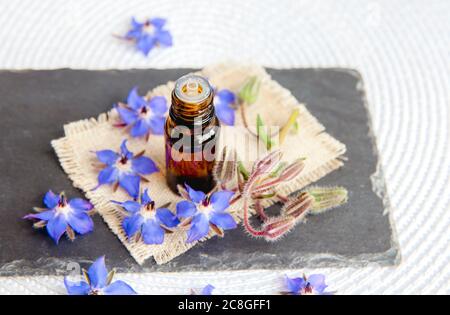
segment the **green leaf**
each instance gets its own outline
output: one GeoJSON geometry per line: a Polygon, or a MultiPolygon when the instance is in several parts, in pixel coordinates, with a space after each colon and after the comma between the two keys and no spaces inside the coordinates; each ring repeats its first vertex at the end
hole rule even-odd
{"type": "Polygon", "coordinates": [[[298,127],[297,118],[299,114],[299,109],[295,109],[291,114],[284,126],[281,129],[279,134],[279,138],[280,144],[283,143],[289,130],[296,125],[297,125],[296,128],[298,131],[298,127]]]}
{"type": "Polygon", "coordinates": [[[262,140],[264,143],[267,149],[268,150],[270,150],[272,148],[273,144],[273,142],[270,136],[266,133],[266,129],[262,120],[259,114],[257,116],[256,126],[257,124],[257,134],[258,138],[262,140]]]}
{"type": "Polygon", "coordinates": [[[241,161],[238,161],[238,167],[239,171],[243,176],[245,181],[246,180],[247,180],[249,176],[249,172],[246,169],[241,161]]]}
{"type": "Polygon", "coordinates": [[[239,98],[244,102],[249,105],[255,103],[259,93],[260,86],[260,82],[257,78],[256,76],[252,76],[241,89],[238,94],[239,98]]]}

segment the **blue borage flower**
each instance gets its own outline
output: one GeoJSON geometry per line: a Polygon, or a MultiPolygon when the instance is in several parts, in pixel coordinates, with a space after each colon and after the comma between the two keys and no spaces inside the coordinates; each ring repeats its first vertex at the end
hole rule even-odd
{"type": "Polygon", "coordinates": [[[219,235],[223,235],[221,229],[226,230],[236,228],[237,224],[233,217],[228,213],[225,212],[230,205],[230,200],[234,194],[232,191],[223,190],[215,192],[211,194],[206,194],[201,191],[196,191],[189,186],[185,185],[187,192],[186,199],[176,204],[177,216],[181,218],[189,218],[187,222],[183,222],[183,225],[189,223],[190,223],[190,228],[188,232],[188,236],[186,242],[189,243],[196,241],[204,237],[209,233],[210,227],[219,235]]]}
{"type": "Polygon", "coordinates": [[[66,276],[64,279],[64,284],[69,295],[132,295],[137,294],[131,286],[120,280],[113,282],[112,281],[114,275],[114,271],[108,272],[105,265],[105,258],[103,255],[93,263],[87,271],[83,269],[83,273],[86,281],[74,282],[69,281],[66,276]]]}
{"type": "Polygon", "coordinates": [[[164,131],[165,118],[164,115],[168,108],[166,100],[163,96],[154,96],[148,101],[143,97],[138,95],[137,87],[134,87],[129,93],[127,100],[127,104],[119,103],[115,106],[122,122],[122,124],[117,125],[130,127],[130,135],[133,137],[149,136],[151,132],[156,135],[162,135],[164,131]]]}
{"type": "Polygon", "coordinates": [[[131,25],[131,29],[125,34],[124,39],[132,41],[135,43],[137,49],[147,56],[154,47],[159,46],[163,46],[167,47],[172,46],[172,36],[168,30],[164,29],[166,23],[166,19],[161,18],[157,17],[145,20],[144,22],[139,22],[132,16],[131,25]]]}
{"type": "Polygon", "coordinates": [[[127,191],[130,196],[136,199],[138,197],[140,189],[140,181],[143,175],[148,175],[158,171],[158,169],[154,161],[147,157],[142,156],[143,152],[135,155],[127,149],[126,144],[127,140],[124,139],[120,147],[120,153],[117,153],[111,150],[105,150],[97,151],[96,154],[98,160],[107,166],[98,174],[98,186],[93,189],[95,189],[104,184],[113,184],[118,185],[127,191]]]}
{"type": "Polygon", "coordinates": [[[210,284],[208,284],[199,292],[201,293],[197,293],[197,291],[193,289],[191,289],[191,295],[212,295],[212,291],[216,288],[210,284]]]}
{"type": "Polygon", "coordinates": [[[214,98],[214,102],[216,114],[220,121],[225,124],[230,126],[234,125],[235,121],[235,109],[232,105],[236,103],[236,97],[234,93],[227,89],[224,89],[217,91],[214,98]]]}
{"type": "Polygon", "coordinates": [[[46,227],[48,233],[57,245],[62,235],[66,232],[69,238],[72,240],[76,237],[74,231],[79,234],[84,234],[93,231],[94,226],[93,222],[88,213],[93,209],[93,205],[89,202],[80,198],[75,198],[68,201],[66,198],[64,192],[57,195],[50,190],[44,195],[43,202],[47,208],[35,208],[33,209],[39,213],[27,214],[23,219],[39,220],[33,225],[36,227],[46,227]]]}
{"type": "Polygon", "coordinates": [[[131,201],[119,202],[111,201],[122,206],[125,211],[126,209],[128,216],[122,221],[122,226],[129,238],[138,233],[141,235],[145,244],[162,244],[164,240],[165,231],[172,232],[166,228],[172,228],[180,224],[178,219],[168,208],[160,208],[156,209],[154,201],[148,196],[148,189],[145,189],[144,193],[141,194],[141,202],[131,201]]]}
{"type": "Polygon", "coordinates": [[[321,274],[314,274],[307,277],[305,276],[297,278],[293,278],[285,277],[286,286],[288,291],[283,293],[287,294],[298,295],[329,295],[333,293],[324,291],[328,287],[325,283],[325,276],[321,274]]]}

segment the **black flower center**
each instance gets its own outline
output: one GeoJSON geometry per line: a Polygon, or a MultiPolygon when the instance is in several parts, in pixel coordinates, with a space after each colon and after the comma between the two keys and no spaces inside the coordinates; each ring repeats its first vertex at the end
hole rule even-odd
{"type": "Polygon", "coordinates": [[[128,160],[128,158],[127,157],[122,155],[120,161],[121,164],[126,164],[128,160]]]}

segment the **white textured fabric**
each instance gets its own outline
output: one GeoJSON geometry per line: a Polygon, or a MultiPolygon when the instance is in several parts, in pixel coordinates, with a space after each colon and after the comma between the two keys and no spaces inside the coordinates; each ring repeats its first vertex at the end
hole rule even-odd
{"type": "MultiPolygon", "coordinates": [[[[307,1],[178,1],[120,0],[12,1],[0,0],[0,43],[0,69],[57,68],[65,67],[94,69],[115,68],[138,68],[197,67],[230,59],[245,62],[249,61],[272,67],[349,67],[358,69],[363,76],[390,197],[403,260],[401,266],[385,268],[376,267],[287,271],[291,275],[315,272],[324,273],[331,288],[341,294],[382,294],[433,293],[450,294],[450,71],[449,54],[450,32],[450,2],[433,0],[362,1],[358,0],[340,1],[313,0],[307,1]],[[153,52],[147,59],[110,35],[125,32],[131,15],[139,17],[161,15],[169,18],[169,27],[174,37],[174,47],[153,52]]],[[[283,272],[264,271],[230,272],[119,274],[118,278],[126,280],[140,293],[180,294],[187,293],[191,287],[201,287],[209,283],[218,288],[217,293],[244,293],[249,294],[274,293],[281,289],[283,272]]],[[[65,293],[61,277],[0,278],[0,293],[65,293]]]]}

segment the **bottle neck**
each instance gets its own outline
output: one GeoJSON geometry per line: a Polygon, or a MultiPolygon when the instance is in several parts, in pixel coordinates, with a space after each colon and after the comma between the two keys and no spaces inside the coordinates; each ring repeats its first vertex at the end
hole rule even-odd
{"type": "Polygon", "coordinates": [[[215,109],[213,103],[213,93],[210,94],[206,99],[199,103],[188,103],[181,101],[176,95],[174,91],[172,94],[172,103],[169,111],[169,115],[172,120],[178,125],[183,125],[189,128],[201,125],[206,127],[215,116],[215,109]]]}

